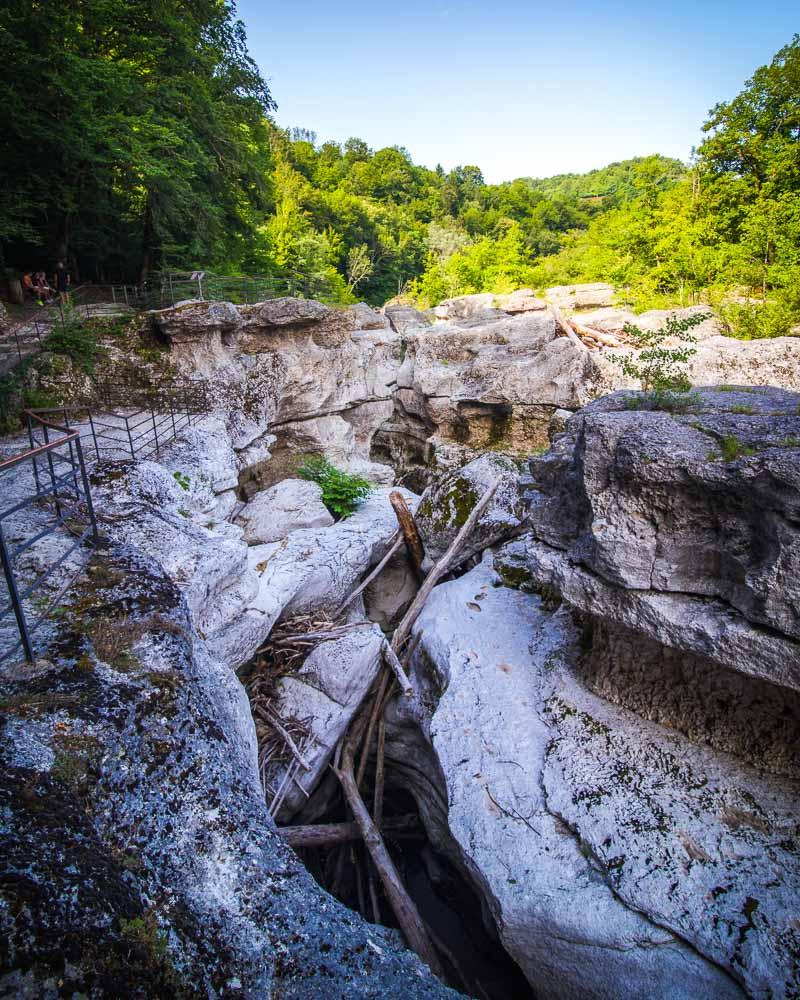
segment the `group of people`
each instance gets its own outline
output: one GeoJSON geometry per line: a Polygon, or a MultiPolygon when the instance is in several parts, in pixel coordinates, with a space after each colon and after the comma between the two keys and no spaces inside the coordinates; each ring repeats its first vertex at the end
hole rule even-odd
{"type": "Polygon", "coordinates": [[[71,277],[64,263],[59,260],[53,279],[53,285],[49,284],[44,271],[33,272],[29,271],[24,272],[22,278],[23,293],[26,299],[33,299],[39,306],[52,303],[59,299],[62,303],[68,300],[71,282],[71,277]]]}

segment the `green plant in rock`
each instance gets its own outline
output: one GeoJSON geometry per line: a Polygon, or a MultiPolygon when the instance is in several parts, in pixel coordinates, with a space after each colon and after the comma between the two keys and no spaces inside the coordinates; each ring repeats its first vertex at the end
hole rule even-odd
{"type": "Polygon", "coordinates": [[[173,472],[173,477],[178,484],[184,491],[188,491],[190,488],[190,477],[178,470],[173,472]]]}
{"type": "Polygon", "coordinates": [[[751,456],[755,454],[755,449],[745,445],[734,435],[726,435],[721,440],[720,445],[723,462],[732,462],[741,457],[751,456]]]}
{"type": "Polygon", "coordinates": [[[61,326],[55,328],[45,341],[45,348],[50,352],[67,356],[79,367],[88,374],[92,373],[97,359],[102,350],[94,333],[87,325],[74,318],[67,318],[61,326]]]}
{"type": "Polygon", "coordinates": [[[337,518],[345,518],[353,514],[375,487],[362,477],[347,473],[335,467],[325,457],[310,457],[305,459],[298,469],[298,474],[301,478],[318,483],[322,490],[322,500],[329,511],[337,518]]]}
{"type": "Polygon", "coordinates": [[[696,352],[693,335],[690,331],[706,319],[708,314],[699,313],[683,318],[672,316],[668,317],[664,326],[654,331],[644,330],[630,323],[625,325],[625,331],[631,338],[639,353],[634,355],[615,355],[612,361],[626,376],[640,381],[644,395],[643,402],[646,407],[657,409],[680,410],[695,402],[689,394],[691,386],[687,371],[688,362],[696,352]],[[664,346],[669,339],[680,341],[680,346],[664,346]]]}

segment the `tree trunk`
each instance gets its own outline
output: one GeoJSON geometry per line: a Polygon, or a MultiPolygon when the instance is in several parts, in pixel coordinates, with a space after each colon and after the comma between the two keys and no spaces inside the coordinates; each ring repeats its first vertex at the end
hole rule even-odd
{"type": "Polygon", "coordinates": [[[152,211],[151,196],[149,192],[146,197],[143,221],[142,240],[142,249],[141,262],[139,274],[139,283],[143,285],[146,281],[153,264],[153,260],[154,246],[153,248],[154,237],[152,219],[152,211]]]}

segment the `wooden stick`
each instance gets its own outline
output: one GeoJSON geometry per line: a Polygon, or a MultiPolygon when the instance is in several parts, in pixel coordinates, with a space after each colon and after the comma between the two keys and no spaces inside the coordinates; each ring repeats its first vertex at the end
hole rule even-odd
{"type": "Polygon", "coordinates": [[[344,743],[340,768],[336,772],[347,801],[380,877],[387,897],[400,927],[409,945],[429,967],[435,976],[442,977],[443,971],[434,946],[416,907],[404,887],[396,868],[381,836],[361,797],[355,781],[353,766],[353,747],[347,737],[344,743]]]}
{"type": "Polygon", "coordinates": [[[367,764],[372,737],[379,710],[382,703],[389,680],[387,672],[383,672],[374,697],[369,719],[356,774],[356,780],[359,787],[362,783],[367,764]]]}
{"type": "Polygon", "coordinates": [[[445,553],[428,574],[415,598],[395,632],[391,644],[393,651],[398,652],[410,634],[411,629],[433,588],[439,580],[456,563],[456,559],[466,539],[491,500],[501,481],[497,478],[486,491],[474,508],[445,553]]]}
{"type": "Polygon", "coordinates": [[[329,629],[305,633],[299,633],[286,636],[280,636],[272,641],[270,645],[281,646],[305,642],[312,643],[327,641],[340,637],[348,631],[359,626],[373,624],[368,621],[359,621],[335,626],[329,629]]]}
{"type": "Polygon", "coordinates": [[[276,714],[265,706],[264,711],[271,724],[284,740],[293,756],[299,765],[307,772],[311,770],[311,766],[302,754],[293,739],[284,727],[276,714]]]}
{"type": "Polygon", "coordinates": [[[400,548],[403,542],[403,535],[399,530],[394,537],[393,543],[387,553],[377,565],[355,590],[349,595],[336,611],[334,617],[338,617],[373,580],[379,575],[391,558],[400,548]]]}
{"type": "MultiPolygon", "coordinates": [[[[278,832],[284,841],[293,847],[304,848],[314,848],[357,840],[361,838],[361,829],[355,821],[346,822],[277,827],[278,832]]],[[[384,825],[387,834],[400,834],[419,829],[419,820],[415,814],[405,814],[387,818],[384,825]]]]}
{"type": "Polygon", "coordinates": [[[376,827],[380,830],[386,828],[383,819],[383,806],[385,771],[385,740],[386,726],[385,719],[382,715],[378,724],[378,731],[376,757],[375,782],[373,804],[373,816],[376,827]]]}
{"type": "Polygon", "coordinates": [[[384,660],[394,675],[399,685],[401,690],[406,697],[411,697],[413,694],[413,687],[407,676],[397,655],[388,642],[384,641],[382,648],[382,652],[384,660]]]}
{"type": "Polygon", "coordinates": [[[620,348],[624,345],[614,336],[595,329],[584,326],[573,320],[568,321],[578,335],[591,338],[604,345],[616,348],[620,348]]]}
{"type": "Polygon", "coordinates": [[[583,351],[588,350],[587,346],[578,338],[569,324],[564,318],[556,305],[551,304],[550,309],[553,315],[557,328],[561,330],[562,334],[570,340],[583,351]]]}
{"type": "Polygon", "coordinates": [[[297,761],[291,760],[289,764],[288,768],[269,808],[270,815],[274,818],[277,814],[284,799],[293,776],[298,766],[297,761]]]}
{"type": "Polygon", "coordinates": [[[423,575],[422,564],[424,557],[424,547],[416,523],[404,497],[401,493],[394,491],[389,494],[389,500],[393,508],[405,540],[406,546],[413,566],[420,579],[423,575]]]}

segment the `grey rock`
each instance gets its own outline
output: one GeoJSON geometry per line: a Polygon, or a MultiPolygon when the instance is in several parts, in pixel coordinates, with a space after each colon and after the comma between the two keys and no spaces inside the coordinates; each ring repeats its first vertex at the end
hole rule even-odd
{"type": "Polygon", "coordinates": [[[488,559],[464,576],[435,588],[415,628],[423,637],[413,664],[421,715],[395,713],[390,724],[390,754],[418,802],[432,839],[482,892],[503,942],[539,996],[741,997],[735,978],[760,991],[766,978],[777,988],[783,982],[785,955],[780,940],[800,873],[796,861],[780,851],[781,869],[768,854],[773,835],[786,827],[794,798],[776,786],[724,763],[675,734],[643,722],[633,713],[601,702],[585,690],[573,670],[580,634],[563,608],[553,612],[539,596],[501,587],[488,559]],[[712,894],[712,881],[722,878],[686,853],[704,823],[703,844],[725,843],[724,856],[716,852],[731,893],[712,894]],[[756,886],[763,918],[750,946],[739,953],[736,943],[744,898],[756,886]],[[744,823],[734,832],[725,818],[744,808],[743,781],[759,808],[770,809],[768,822],[756,832],[744,823]],[[554,774],[553,751],[581,727],[580,760],[569,771],[566,745],[559,775],[554,774]],[[613,847],[594,854],[594,846],[611,831],[605,796],[615,801],[613,847]],[[713,766],[719,783],[712,801],[699,775],[713,766]],[[714,926],[735,928],[721,949],[714,926]],[[643,865],[648,852],[663,859],[664,869],[643,865]],[[623,882],[633,890],[638,877],[644,883],[634,898],[619,889],[623,882]],[[621,741],[611,763],[606,756],[611,739],[621,741]],[[669,904],[679,880],[682,906],[669,904]],[[618,777],[630,758],[631,780],[618,777]],[[651,819],[661,810],[669,818],[661,825],[651,819]],[[692,761],[669,769],[663,761],[692,761]],[[635,852],[637,865],[619,862],[635,852]],[[778,869],[782,873],[771,888],[765,887],[778,869]],[[565,809],[575,796],[579,808],[565,809]],[[719,813],[724,801],[731,814],[719,813]]]}
{"type": "Polygon", "coordinates": [[[580,284],[557,286],[547,288],[545,293],[548,300],[561,308],[570,309],[593,309],[614,305],[615,291],[613,286],[605,283],[586,283],[580,284]]]}
{"type": "Polygon", "coordinates": [[[551,417],[548,427],[548,436],[551,443],[554,437],[564,432],[566,428],[566,423],[572,415],[573,411],[560,408],[554,411],[551,417]]]}
{"type": "MultiPolygon", "coordinates": [[[[697,405],[687,414],[626,410],[623,394],[604,398],[570,419],[551,451],[530,463],[538,490],[532,494],[530,521],[536,539],[563,552],[568,563],[599,578],[598,592],[609,586],[627,594],[617,603],[629,605],[641,595],[641,614],[649,619],[651,635],[656,629],[647,607],[661,607],[665,619],[681,617],[673,609],[685,602],[686,622],[699,624],[688,612],[704,606],[709,639],[701,653],[727,658],[732,640],[742,655],[738,669],[760,676],[774,672],[776,682],[795,685],[800,659],[795,651],[800,635],[800,535],[796,529],[800,507],[800,395],[777,389],[725,392],[708,388],[697,393],[697,405]],[[749,634],[750,655],[744,656],[743,636],[749,634]],[[772,655],[754,657],[755,650],[769,647],[772,655]],[[659,593],[674,600],[658,601],[659,593]]],[[[679,642],[677,623],[660,637],[667,645],[679,642]]],[[[681,643],[697,646],[690,624],[681,643]]]]}
{"type": "Polygon", "coordinates": [[[235,522],[243,528],[245,542],[250,545],[276,541],[286,537],[291,531],[304,528],[320,528],[333,524],[334,520],[322,501],[322,488],[317,484],[309,481],[289,479],[276,484],[269,489],[255,494],[235,518],[235,522]]]}
{"type": "MultiPolygon", "coordinates": [[[[300,747],[310,769],[296,769],[296,783],[292,783],[277,814],[278,822],[286,824],[305,803],[327,771],[335,746],[344,734],[377,675],[381,662],[380,651],[385,638],[377,625],[351,629],[343,637],[317,645],[298,670],[278,680],[275,704],[275,710],[283,722],[309,719],[309,737],[300,747]]],[[[286,774],[286,765],[268,768],[267,779],[272,790],[277,790],[286,774]]]]}
{"type": "Polygon", "coordinates": [[[416,519],[426,552],[426,561],[436,562],[448,548],[480,499],[494,481],[499,479],[499,487],[467,539],[461,554],[462,561],[496,543],[510,537],[521,530],[524,515],[518,480],[519,474],[516,464],[507,458],[489,452],[439,479],[423,493],[416,514],[416,519]]]}
{"type": "Polygon", "coordinates": [[[431,320],[427,314],[418,310],[411,306],[394,303],[389,303],[383,307],[383,312],[389,321],[393,329],[402,337],[416,328],[423,328],[431,325],[431,320]]]}
{"type": "Polygon", "coordinates": [[[369,925],[323,892],[274,829],[259,787],[253,726],[244,692],[230,669],[208,657],[177,588],[156,565],[129,549],[113,547],[94,559],[94,571],[74,594],[50,663],[15,671],[4,668],[1,679],[4,737],[0,744],[0,991],[14,996],[97,995],[285,996],[426,997],[452,995],[401,945],[397,933],[369,925]]]}

